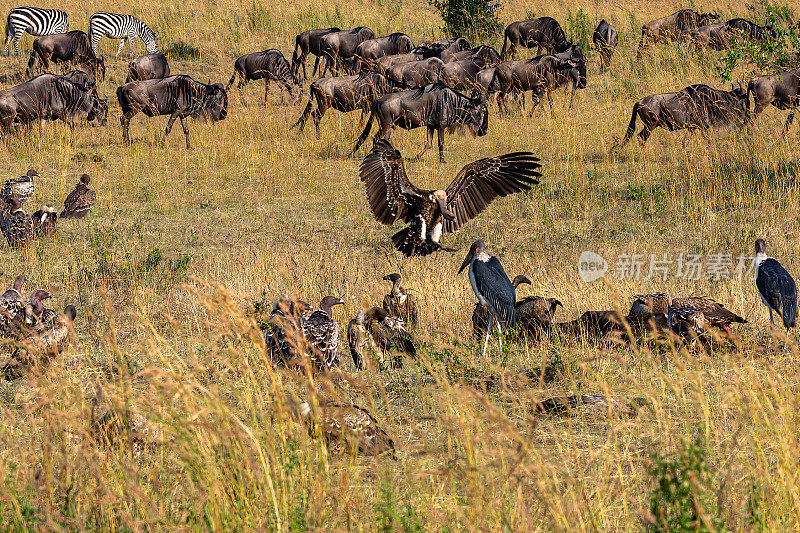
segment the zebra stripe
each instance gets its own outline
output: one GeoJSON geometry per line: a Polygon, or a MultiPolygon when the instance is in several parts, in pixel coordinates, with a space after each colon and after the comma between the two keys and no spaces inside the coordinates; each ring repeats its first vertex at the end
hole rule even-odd
{"type": "Polygon", "coordinates": [[[27,32],[34,36],[39,36],[51,34],[64,33],[68,32],[68,22],[67,15],[63,10],[45,9],[24,6],[12,8],[7,17],[5,38],[4,55],[13,39],[15,54],[19,55],[19,42],[23,33],[27,32]]]}
{"type": "Polygon", "coordinates": [[[119,57],[127,38],[131,56],[133,57],[133,42],[137,36],[141,38],[145,45],[148,53],[155,53],[159,52],[156,35],[146,24],[131,15],[116,14],[105,12],[97,12],[90,17],[89,24],[89,32],[93,51],[97,54],[97,44],[103,35],[113,39],[121,39],[120,45],[115,57],[119,57]]]}

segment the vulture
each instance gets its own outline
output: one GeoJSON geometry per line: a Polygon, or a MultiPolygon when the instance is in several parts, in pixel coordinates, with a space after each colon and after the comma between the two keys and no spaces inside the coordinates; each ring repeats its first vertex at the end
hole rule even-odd
{"type": "Polygon", "coordinates": [[[26,321],[29,321],[29,315],[26,309],[26,305],[22,299],[21,292],[26,279],[24,275],[19,275],[16,278],[12,289],[6,290],[0,298],[0,337],[7,339],[18,337],[26,327],[26,321]]]}
{"type": "Polygon", "coordinates": [[[35,170],[31,169],[23,176],[7,180],[0,189],[0,199],[10,204],[12,200],[16,199],[20,201],[20,205],[31,198],[35,191],[34,177],[39,177],[39,175],[35,170]]]}
{"type": "Polygon", "coordinates": [[[22,376],[23,370],[28,370],[34,367],[46,368],[53,359],[65,351],[69,344],[70,332],[77,313],[74,305],[68,305],[64,310],[63,314],[56,313],[51,310],[44,310],[34,324],[25,331],[25,336],[18,341],[11,360],[0,370],[6,379],[15,379],[22,376]]]}
{"type": "Polygon", "coordinates": [[[687,306],[679,306],[671,305],[667,315],[668,324],[671,330],[685,341],[695,338],[699,338],[705,343],[704,333],[706,333],[710,324],[702,310],[687,306]]]}
{"type": "Polygon", "coordinates": [[[45,237],[49,236],[55,233],[58,215],[55,209],[52,205],[43,205],[40,209],[32,215],[32,222],[34,235],[45,237]]]}
{"type": "Polygon", "coordinates": [[[311,306],[305,302],[284,295],[273,303],[269,319],[269,326],[267,330],[265,340],[267,346],[274,360],[286,364],[296,364],[301,355],[306,352],[305,345],[306,341],[302,329],[302,314],[311,311],[311,306]]]}
{"type": "Polygon", "coordinates": [[[372,456],[387,455],[393,458],[395,449],[394,442],[378,424],[374,417],[366,410],[349,404],[332,402],[321,402],[317,412],[313,413],[310,405],[306,402],[301,402],[298,407],[298,413],[302,421],[309,425],[310,433],[314,434],[313,428],[317,425],[319,432],[325,440],[331,453],[336,454],[348,453],[352,455],[372,456]]]}
{"type": "Polygon", "coordinates": [[[9,209],[3,213],[0,223],[0,229],[5,236],[10,247],[13,248],[20,248],[25,246],[33,240],[33,223],[31,217],[24,212],[21,207],[22,203],[19,198],[13,198],[9,204],[9,209]]]}
{"type": "Polygon", "coordinates": [[[789,328],[796,327],[797,315],[797,287],[794,279],[777,260],[767,256],[765,252],[765,242],[762,238],[755,241],[755,252],[756,286],[762,301],[769,309],[771,322],[770,335],[767,346],[768,351],[771,346],[772,336],[772,331],[774,324],[773,312],[780,316],[787,331],[787,339],[784,346],[783,351],[787,351],[789,328]]]}
{"type": "Polygon", "coordinates": [[[83,218],[88,215],[95,203],[96,197],[96,192],[88,187],[91,179],[88,174],[83,174],[80,178],[80,182],[76,184],[75,188],[67,197],[64,202],[64,209],[60,216],[63,218],[74,218],[78,219],[83,218]]]}
{"type": "MultiPolygon", "coordinates": [[[[488,326],[490,317],[490,313],[487,307],[478,301],[475,306],[472,318],[474,336],[479,336],[484,334],[488,326]]],[[[524,283],[529,284],[532,282],[524,275],[517,275],[512,281],[512,285],[515,291],[519,285],[524,283]]],[[[517,301],[515,305],[518,313],[519,311],[519,306],[521,302],[517,301]]]]}
{"type": "Polygon", "coordinates": [[[373,215],[382,224],[391,225],[399,219],[409,225],[391,237],[395,248],[406,256],[424,256],[440,250],[453,251],[440,245],[441,234],[456,232],[464,224],[481,213],[495,198],[526,190],[539,182],[539,159],[528,152],[517,152],[478,160],[464,167],[445,190],[428,190],[419,188],[411,182],[405,172],[402,155],[387,140],[379,140],[360,166],[360,176],[365,185],[368,202],[373,215]]]}
{"type": "Polygon", "coordinates": [[[727,309],[723,305],[708,297],[689,297],[672,299],[668,293],[656,293],[652,294],[638,295],[631,308],[630,315],[649,313],[656,314],[668,314],[670,307],[687,308],[692,308],[702,312],[708,325],[723,330],[726,334],[731,334],[730,327],[731,323],[747,323],[747,320],[727,309]]]}
{"type": "Polygon", "coordinates": [[[325,371],[338,364],[339,325],[332,315],[332,306],[344,304],[344,301],[333,296],[327,296],[322,299],[318,309],[309,314],[302,315],[301,326],[304,334],[312,348],[310,356],[313,365],[316,369],[325,371]]]}
{"type": "Polygon", "coordinates": [[[382,307],[391,315],[400,319],[412,327],[416,327],[417,323],[418,315],[416,300],[413,295],[407,293],[401,285],[402,280],[401,275],[397,273],[386,275],[382,280],[392,282],[392,288],[389,294],[384,296],[382,307]]]}
{"type": "Polygon", "coordinates": [[[109,401],[101,387],[95,384],[95,395],[92,399],[89,434],[97,444],[107,446],[125,444],[133,447],[134,455],[139,455],[146,446],[157,444],[162,438],[159,428],[143,416],[128,409],[118,409],[109,401]]]}
{"type": "MultiPolygon", "coordinates": [[[[347,329],[348,342],[355,366],[362,371],[365,367],[365,349],[369,345],[382,361],[384,352],[394,348],[412,356],[416,356],[416,349],[402,319],[389,315],[385,309],[376,307],[365,310],[360,310],[354,319],[349,322],[347,329]]],[[[392,362],[393,368],[400,368],[403,359],[397,355],[392,362]]]]}
{"type": "Polygon", "coordinates": [[[488,254],[485,245],[482,241],[476,241],[472,245],[457,274],[469,266],[469,280],[475,294],[482,305],[486,306],[489,311],[490,317],[488,322],[483,352],[484,358],[493,326],[497,326],[499,345],[502,353],[502,334],[509,329],[516,327],[516,300],[515,289],[497,258],[488,254]]]}
{"type": "Polygon", "coordinates": [[[537,403],[534,410],[539,414],[564,415],[576,415],[580,414],[592,418],[606,418],[610,415],[619,418],[635,418],[638,414],[638,408],[649,403],[643,398],[635,398],[628,403],[623,402],[615,398],[596,395],[570,395],[564,396],[552,397],[537,403]]]}

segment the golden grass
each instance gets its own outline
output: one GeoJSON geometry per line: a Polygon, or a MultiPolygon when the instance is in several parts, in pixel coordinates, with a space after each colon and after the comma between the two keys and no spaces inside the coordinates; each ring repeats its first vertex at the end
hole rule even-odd
{"type": "MultiPolygon", "coordinates": [[[[61,223],[56,237],[21,252],[5,251],[2,282],[24,271],[32,288],[47,287],[58,306],[78,304],[75,345],[43,375],[0,386],[0,523],[4,529],[268,530],[632,530],[646,522],[654,481],[647,474],[651,454],[672,455],[686,436],[703,435],[713,479],[713,507],[731,530],[754,529],[745,502],[758,493],[764,530],[797,530],[800,511],[796,345],[789,356],[764,351],[769,320],[751,281],[615,280],[586,284],[578,277],[577,258],[582,250],[594,250],[611,261],[619,254],[748,253],[759,235],[790,272],[798,271],[796,131],[781,135],[785,113],[770,108],[750,132],[720,131],[709,140],[657,130],[644,151],[633,144],[616,154],[610,150],[626,129],[634,99],[703,82],[719,87],[712,62],[656,45],[641,69],[633,63],[641,22],[673,12],[673,2],[577,3],[596,24],[603,16],[617,25],[622,39],[609,74],[599,77],[597,55],[590,56],[589,81],[571,113],[557,96],[555,121],[544,108],[533,116],[499,117],[493,108],[487,137],[448,136],[444,165],[431,153],[406,169],[419,185],[445,185],[464,164],[487,155],[526,149],[542,156],[545,176],[537,190],[498,201],[456,235],[444,236],[445,243],[463,250],[476,238],[484,239],[512,276],[524,272],[534,283],[521,293],[555,296],[565,304],[557,319],[569,320],[590,309],[627,308],[631,294],[667,289],[674,294],[709,294],[751,321],[739,328],[741,351],[718,345],[713,353],[619,347],[569,339],[511,347],[507,368],[515,372],[562,361],[553,383],[508,384],[485,393],[446,377],[467,368],[499,373],[497,348],[483,361],[470,334],[474,299],[466,275],[455,276],[462,253],[407,260],[391,250],[388,230],[371,219],[357,174],[360,159],[347,156],[358,132],[357,115],[331,112],[323,119],[322,138],[288,131],[302,107],[260,103],[264,87],[257,82],[231,95],[229,118],[218,124],[189,123],[193,149],[186,152],[179,126],[164,140],[165,118],[133,118],[131,147],[122,146],[115,89],[124,79],[128,59],[112,60],[118,43],[100,43],[109,58],[107,79],[100,89],[112,102],[108,127],[77,130],[73,144],[63,124],[13,138],[0,163],[7,178],[36,167],[41,175],[32,205],[61,202],[82,172],[91,173],[99,201],[88,220],[61,223]],[[285,390],[304,398],[315,396],[294,374],[276,371],[265,354],[262,335],[243,310],[251,302],[291,292],[313,303],[329,293],[346,299],[334,312],[342,326],[362,308],[378,304],[388,288],[381,276],[400,271],[421,304],[421,358],[398,371],[354,373],[345,347],[337,386],[319,382],[322,396],[349,399],[371,409],[398,444],[398,460],[329,458],[323,445],[274,406],[285,390]],[[125,444],[104,448],[90,444],[87,422],[95,383],[101,383],[113,404],[146,415],[163,433],[163,442],[135,455],[125,444]],[[565,392],[647,398],[652,405],[631,421],[534,416],[535,401],[565,392]],[[156,267],[142,266],[155,249],[164,256],[156,267]],[[188,253],[188,271],[174,265],[188,253]]],[[[132,8],[160,34],[162,50],[181,40],[202,50],[199,62],[171,61],[172,71],[227,82],[236,55],[277,46],[290,58],[295,33],[315,26],[367,24],[380,34],[402,29],[417,42],[440,34],[437,15],[421,0],[394,2],[286,2],[278,6],[231,0],[157,2],[132,8]]],[[[528,10],[566,20],[566,4],[517,2],[502,12],[507,21],[523,18],[528,10]]],[[[132,6],[92,0],[69,9],[73,29],[84,28],[89,14],[100,9],[130,13],[132,6]]],[[[395,144],[406,155],[418,151],[424,131],[396,133],[395,144]]],[[[0,73],[21,71],[32,38],[24,37],[21,58],[0,58],[0,73]]],[[[703,8],[732,14],[727,4],[709,1],[703,8]]]]}

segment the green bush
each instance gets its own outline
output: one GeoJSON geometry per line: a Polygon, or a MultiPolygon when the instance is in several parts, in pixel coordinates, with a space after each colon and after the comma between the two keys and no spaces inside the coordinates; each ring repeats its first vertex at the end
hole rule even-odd
{"type": "Polygon", "coordinates": [[[653,463],[649,470],[649,474],[657,483],[651,495],[650,504],[654,530],[659,532],[724,531],[723,521],[718,517],[712,497],[713,476],[706,461],[706,445],[702,437],[697,437],[693,442],[684,441],[675,459],[665,456],[653,455],[653,463]]]}
{"type": "Polygon", "coordinates": [[[442,30],[449,36],[462,36],[472,40],[488,38],[499,34],[503,27],[499,19],[499,13],[501,9],[501,0],[429,0],[429,4],[433,6],[440,14],[444,23],[442,30]]]}
{"type": "Polygon", "coordinates": [[[574,44],[580,44],[584,54],[590,53],[590,40],[594,29],[589,17],[581,8],[574,15],[568,8],[568,24],[569,32],[568,39],[574,44]]]}

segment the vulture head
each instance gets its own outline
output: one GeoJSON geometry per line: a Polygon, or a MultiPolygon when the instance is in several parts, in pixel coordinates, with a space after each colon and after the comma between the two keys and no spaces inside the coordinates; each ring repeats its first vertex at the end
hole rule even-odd
{"type": "Polygon", "coordinates": [[[326,296],[320,301],[319,309],[324,312],[330,317],[332,317],[331,310],[333,306],[338,305],[343,305],[344,301],[341,299],[333,296],[326,296]]]}
{"type": "Polygon", "coordinates": [[[526,284],[530,285],[533,283],[526,276],[522,275],[518,275],[513,279],[512,284],[513,285],[515,289],[521,284],[526,284]]]}
{"type": "Polygon", "coordinates": [[[393,283],[397,283],[401,281],[401,275],[397,273],[391,273],[393,274],[384,275],[383,280],[392,282],[393,283]]]}
{"type": "Polygon", "coordinates": [[[447,196],[444,190],[435,190],[430,196],[430,201],[435,201],[438,205],[439,210],[446,219],[451,221],[455,220],[455,216],[447,207],[447,196]]]}
{"type": "Polygon", "coordinates": [[[51,297],[51,294],[47,291],[39,289],[33,293],[31,297],[30,304],[32,307],[34,315],[41,316],[44,310],[44,304],[43,302],[51,297]]]}

